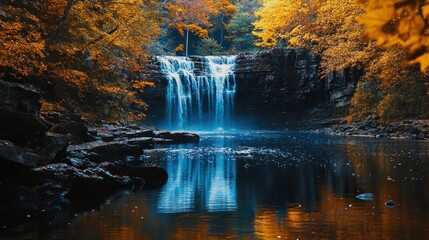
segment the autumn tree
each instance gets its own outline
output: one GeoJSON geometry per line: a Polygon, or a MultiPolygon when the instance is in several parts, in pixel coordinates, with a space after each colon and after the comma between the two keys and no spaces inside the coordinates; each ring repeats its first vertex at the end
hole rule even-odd
{"type": "Polygon", "coordinates": [[[180,35],[185,37],[185,55],[188,56],[189,48],[189,33],[191,32],[201,37],[208,37],[208,32],[206,28],[211,26],[210,20],[210,16],[214,13],[213,2],[212,0],[173,0],[173,1],[165,3],[165,6],[168,11],[168,22],[170,26],[175,27],[179,31],[180,35]]]}
{"type": "Polygon", "coordinates": [[[40,21],[34,10],[28,7],[29,3],[14,1],[1,1],[0,6],[0,78],[17,78],[35,76],[40,76],[46,70],[46,66],[43,61],[45,57],[44,49],[45,47],[45,40],[40,28],[40,21]]]}
{"type": "Polygon", "coordinates": [[[429,100],[428,89],[425,84],[427,76],[421,72],[417,67],[411,67],[406,64],[406,54],[403,48],[396,46],[386,49],[368,65],[366,67],[366,73],[358,85],[352,100],[352,105],[350,114],[351,120],[364,118],[370,115],[380,116],[382,120],[386,121],[394,119],[415,118],[425,118],[429,117],[429,100]]]}
{"type": "Polygon", "coordinates": [[[295,0],[282,1],[278,0],[265,0],[261,9],[255,14],[261,18],[255,24],[256,29],[255,35],[259,37],[258,45],[266,47],[277,47],[281,41],[292,47],[305,47],[317,52],[321,57],[321,68],[324,76],[333,71],[341,71],[348,68],[357,68],[365,70],[365,74],[360,82],[353,100],[352,117],[357,118],[364,117],[368,114],[381,115],[385,120],[408,116],[425,115],[428,108],[415,108],[416,112],[409,111],[411,104],[427,105],[427,88],[421,81],[425,78],[414,69],[403,64],[405,56],[401,48],[397,47],[387,50],[378,47],[374,41],[361,41],[364,33],[364,28],[358,20],[365,14],[365,5],[351,0],[321,0],[317,1],[295,0]],[[408,81],[413,90],[405,89],[408,81]],[[413,96],[412,92],[419,93],[413,96]],[[280,18],[285,20],[280,22],[280,18]],[[402,116],[399,112],[403,112],[402,116]]]}
{"type": "Polygon", "coordinates": [[[357,2],[366,3],[367,1],[366,13],[360,20],[366,27],[366,37],[369,39],[376,39],[378,45],[389,47],[398,44],[407,49],[407,59],[409,63],[420,63],[421,70],[427,69],[429,65],[429,0],[370,0],[368,1],[360,0],[357,2]]]}
{"type": "MultiPolygon", "coordinates": [[[[1,59],[0,68],[10,68],[11,51],[25,51],[29,55],[28,59],[20,60],[29,69],[23,72],[18,64],[14,63],[17,74],[29,78],[47,79],[38,83],[48,91],[46,96],[51,100],[59,101],[68,108],[90,113],[95,117],[108,117],[128,119],[133,116],[128,114],[134,108],[146,107],[144,103],[136,99],[137,90],[149,83],[141,80],[141,75],[148,52],[145,47],[154,41],[159,31],[158,2],[150,0],[99,1],[93,0],[86,1],[64,0],[40,1],[24,1],[6,0],[0,7],[2,29],[9,29],[7,34],[0,33],[5,45],[9,45],[13,47],[3,49],[6,60],[1,59]],[[17,37],[22,38],[21,43],[16,45],[17,37]]],[[[10,71],[1,71],[5,73],[11,75],[10,71]]],[[[141,115],[139,109],[136,116],[141,115]]]]}

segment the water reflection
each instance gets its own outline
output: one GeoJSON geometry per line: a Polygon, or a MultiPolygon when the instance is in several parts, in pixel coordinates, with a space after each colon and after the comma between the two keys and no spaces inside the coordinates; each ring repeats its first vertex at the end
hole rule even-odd
{"type": "MultiPolygon", "coordinates": [[[[187,154],[182,151],[177,151],[173,152],[167,151],[165,154],[166,162],[165,166],[169,175],[169,179],[166,185],[163,189],[160,195],[157,208],[162,213],[177,213],[182,212],[205,211],[213,212],[216,211],[231,211],[237,209],[236,188],[236,163],[233,153],[222,151],[212,152],[206,155],[196,154],[187,154]]],[[[223,147],[225,143],[223,138],[217,138],[214,144],[219,147],[223,147]]]]}
{"type": "Polygon", "coordinates": [[[66,227],[28,233],[31,239],[51,239],[55,237],[63,239],[349,239],[429,239],[429,190],[429,143],[416,141],[335,137],[313,134],[297,133],[259,134],[205,135],[198,146],[190,145],[149,150],[135,158],[150,163],[155,162],[165,167],[171,177],[163,189],[146,192],[132,192],[125,196],[114,199],[97,211],[78,214],[66,227]],[[370,201],[358,200],[355,195],[366,192],[374,193],[374,199],[370,201]],[[391,198],[395,203],[394,208],[388,208],[383,204],[391,198]]]}

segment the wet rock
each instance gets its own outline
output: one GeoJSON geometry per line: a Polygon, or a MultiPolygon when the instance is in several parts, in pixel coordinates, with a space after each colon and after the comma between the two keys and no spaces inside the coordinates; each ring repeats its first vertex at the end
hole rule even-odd
{"type": "Polygon", "coordinates": [[[92,162],[88,159],[86,158],[81,158],[69,157],[64,160],[63,159],[63,163],[68,164],[66,165],[72,166],[79,169],[83,169],[92,168],[96,167],[96,164],[92,162]]]}
{"type": "Polygon", "coordinates": [[[159,144],[172,144],[174,143],[172,139],[156,138],[153,139],[154,143],[159,144]]]}
{"type": "Polygon", "coordinates": [[[427,126],[427,120],[410,120],[399,122],[381,122],[379,117],[375,116],[370,116],[365,119],[357,121],[335,124],[326,128],[325,132],[332,134],[341,135],[360,136],[383,137],[402,138],[422,140],[428,140],[429,134],[429,129],[427,126]]]}
{"type": "Polygon", "coordinates": [[[106,142],[115,141],[119,141],[134,138],[151,137],[155,137],[153,130],[136,125],[132,124],[125,125],[109,124],[103,124],[103,127],[93,127],[88,130],[92,132],[95,138],[106,142]]]}
{"type": "Polygon", "coordinates": [[[50,164],[33,170],[38,174],[39,179],[50,179],[69,189],[67,197],[74,199],[90,197],[97,197],[106,196],[120,189],[130,187],[131,183],[129,177],[113,175],[104,169],[97,167],[83,170],[61,163],[59,164],[50,164]]]}
{"type": "Polygon", "coordinates": [[[170,143],[178,144],[195,143],[199,142],[199,136],[195,134],[183,132],[174,132],[162,131],[158,131],[160,132],[155,132],[155,136],[156,138],[160,138],[169,140],[173,141],[170,143]]]}
{"type": "MultiPolygon", "coordinates": [[[[144,149],[153,147],[153,138],[135,138],[122,141],[105,142],[99,141],[70,146],[68,149],[69,155],[71,156],[75,155],[75,152],[80,152],[84,151],[86,156],[86,157],[90,157],[90,153],[96,154],[95,156],[103,157],[107,160],[115,157],[136,154],[140,154],[144,149]]],[[[92,161],[95,158],[91,158],[92,161]]]]}
{"type": "Polygon", "coordinates": [[[386,206],[390,208],[391,208],[395,205],[394,204],[393,200],[387,200],[389,201],[385,202],[385,206],[386,206]]]}
{"type": "Polygon", "coordinates": [[[369,193],[363,193],[365,194],[361,194],[355,197],[361,200],[373,200],[374,198],[373,194],[369,193]]]}

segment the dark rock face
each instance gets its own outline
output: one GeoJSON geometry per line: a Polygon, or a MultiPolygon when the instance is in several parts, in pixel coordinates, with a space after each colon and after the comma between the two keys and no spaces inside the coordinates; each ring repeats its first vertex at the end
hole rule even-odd
{"type": "MultiPolygon", "coordinates": [[[[289,125],[298,125],[304,120],[343,116],[347,114],[357,82],[362,73],[356,70],[349,69],[339,72],[334,72],[325,77],[320,75],[320,56],[304,49],[276,49],[264,51],[240,53],[237,57],[235,72],[236,76],[237,90],[235,97],[235,121],[242,127],[248,126],[266,128],[283,128],[289,125]]],[[[151,74],[156,86],[145,92],[145,100],[149,105],[148,122],[154,123],[162,121],[165,115],[165,104],[167,80],[160,71],[154,63],[151,74]]],[[[201,57],[193,56],[191,58],[194,62],[196,75],[201,71],[201,57]]]]}
{"type": "Polygon", "coordinates": [[[34,115],[38,114],[41,104],[40,99],[42,94],[32,86],[28,85],[7,82],[0,79],[0,93],[2,97],[0,99],[0,105],[3,110],[7,110],[13,112],[17,112],[26,113],[34,115]]]}
{"type": "Polygon", "coordinates": [[[1,80],[0,81],[0,138],[14,138],[37,135],[47,131],[53,126],[38,115],[41,104],[41,93],[30,85],[27,85],[15,83],[11,83],[1,80]]]}
{"type": "Polygon", "coordinates": [[[0,168],[6,168],[14,163],[21,166],[31,168],[43,165],[49,163],[49,158],[41,156],[17,146],[13,143],[9,141],[5,140],[0,140],[0,168]]]}
{"type": "Polygon", "coordinates": [[[69,136],[48,132],[43,135],[32,138],[22,143],[21,146],[41,156],[45,157],[50,161],[60,161],[66,157],[66,151],[70,143],[71,136],[69,136]]]}
{"type": "Polygon", "coordinates": [[[332,117],[346,115],[360,74],[358,71],[348,69],[342,72],[333,72],[323,79],[320,74],[320,57],[304,49],[277,49],[269,51],[263,51],[255,53],[243,53],[238,55],[236,70],[237,91],[235,100],[236,118],[240,123],[247,123],[257,127],[284,127],[290,125],[298,125],[304,119],[332,117]]]}

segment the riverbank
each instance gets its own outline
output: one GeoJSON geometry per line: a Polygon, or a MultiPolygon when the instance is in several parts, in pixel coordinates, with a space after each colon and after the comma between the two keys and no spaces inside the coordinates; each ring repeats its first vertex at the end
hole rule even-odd
{"type": "Polygon", "coordinates": [[[378,117],[367,117],[366,119],[357,121],[349,122],[343,119],[335,119],[327,121],[324,121],[318,129],[313,131],[327,133],[332,135],[347,136],[359,136],[387,138],[397,138],[421,140],[429,140],[429,120],[409,120],[386,122],[381,121],[378,117]]]}

